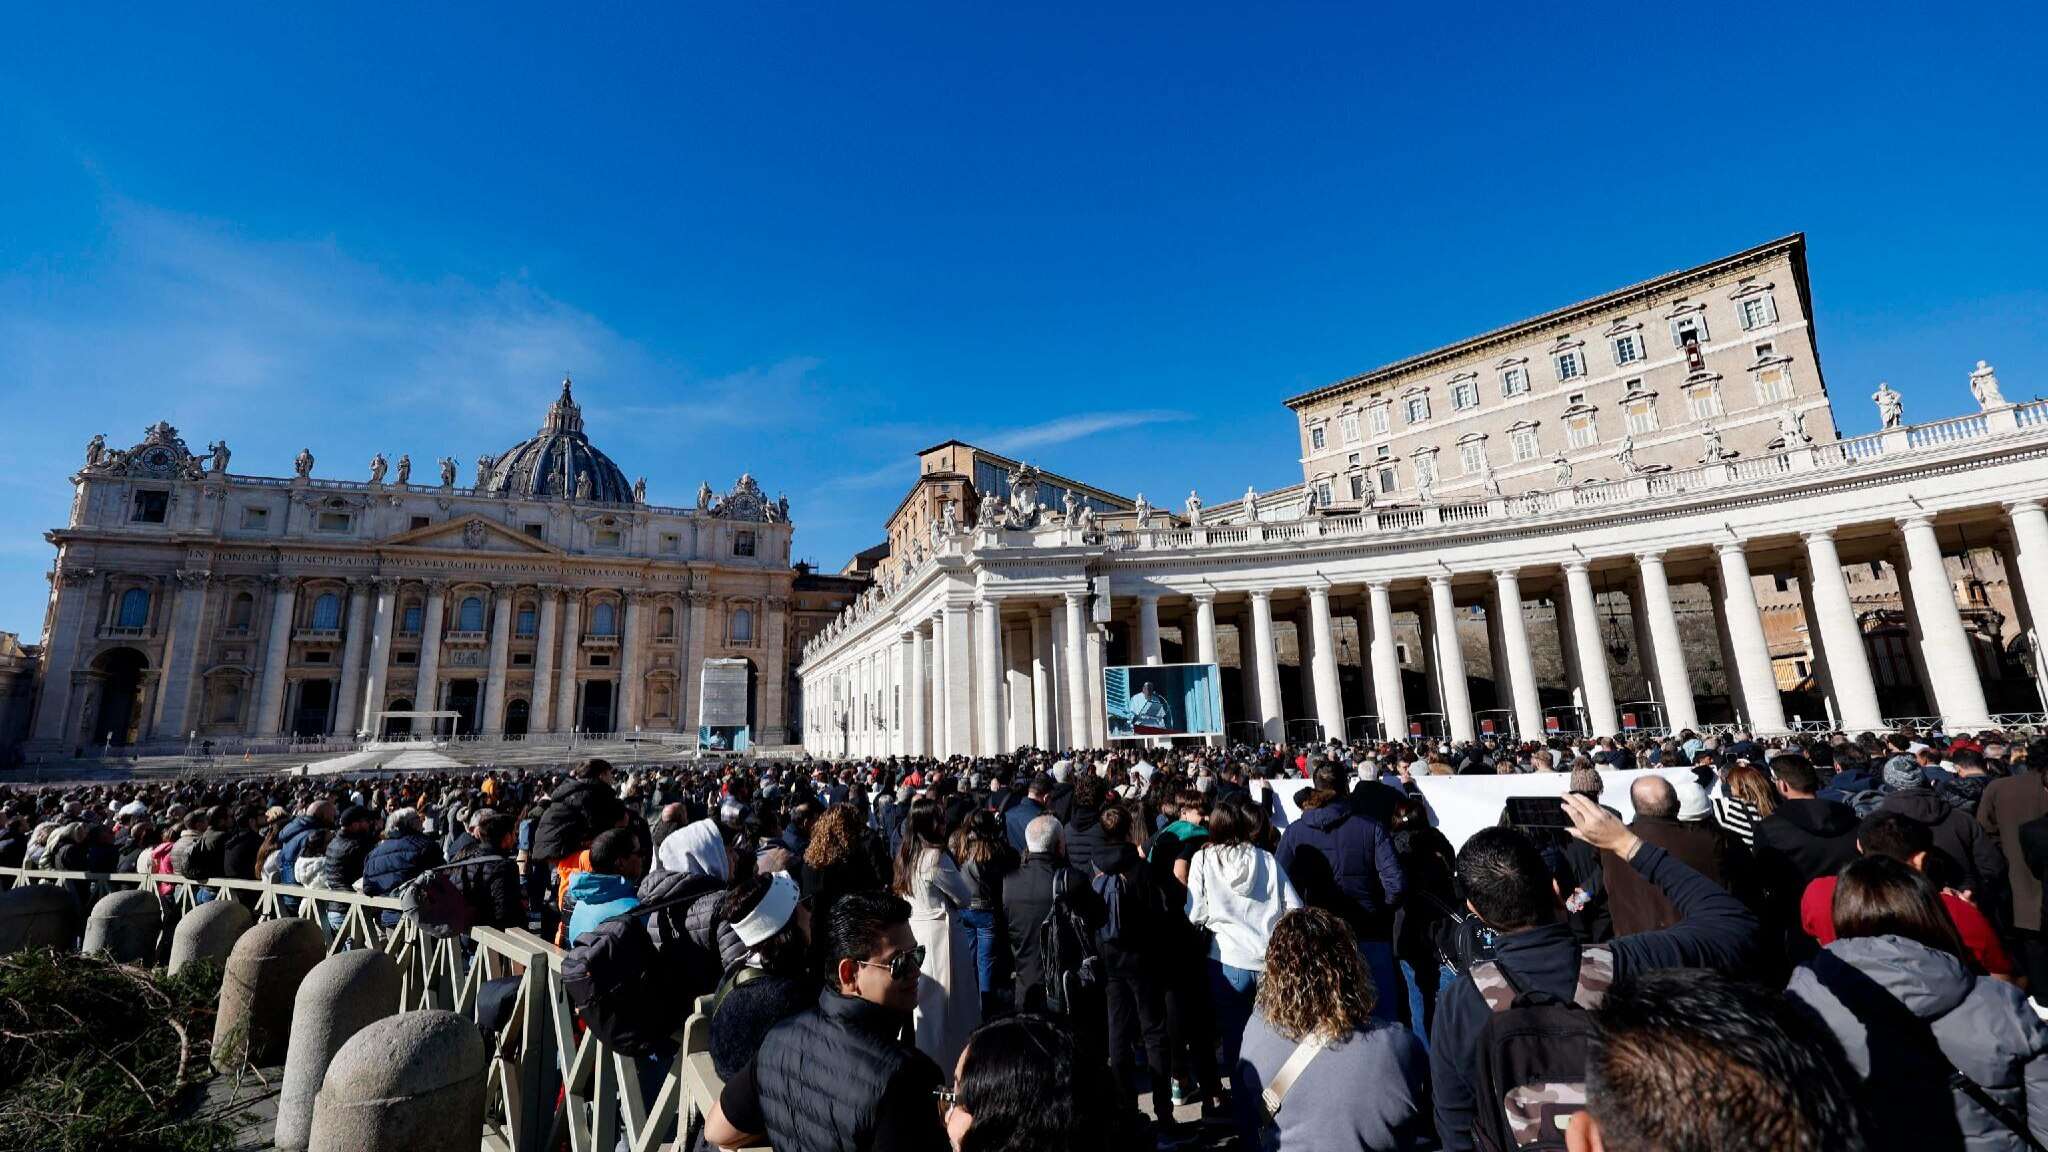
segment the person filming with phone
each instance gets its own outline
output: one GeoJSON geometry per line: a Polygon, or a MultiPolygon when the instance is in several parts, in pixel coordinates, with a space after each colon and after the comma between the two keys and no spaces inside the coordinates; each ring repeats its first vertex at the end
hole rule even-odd
{"type": "Polygon", "coordinates": [[[1443,1148],[1457,1152],[1474,1149],[1485,1133],[1491,1146],[1515,1146],[1527,1124],[1561,1125],[1584,1101],[1585,1038],[1573,1035],[1538,1052],[1503,1050],[1518,1040],[1513,1027],[1488,1027],[1498,1014],[1504,1021],[1529,1011],[1563,1014],[1567,1033],[1576,1012],[1590,1037],[1590,1013],[1612,982],[1652,969],[1693,966],[1739,973],[1752,956],[1759,925],[1742,903],[1670,854],[1636,836],[1617,816],[1583,795],[1570,794],[1561,801],[1570,837],[1618,858],[1671,902],[1677,921],[1663,930],[1628,936],[1582,952],[1566,921],[1564,901],[1531,835],[1516,826],[1485,828],[1468,839],[1456,856],[1456,883],[1468,909],[1499,935],[1495,958],[1455,978],[1441,993],[1430,1042],[1436,1125],[1443,1148]]]}

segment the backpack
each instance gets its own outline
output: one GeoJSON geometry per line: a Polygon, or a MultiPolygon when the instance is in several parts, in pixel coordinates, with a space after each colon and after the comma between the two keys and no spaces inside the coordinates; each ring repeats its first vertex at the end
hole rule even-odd
{"type": "Polygon", "coordinates": [[[401,916],[411,918],[420,933],[438,940],[464,936],[475,924],[475,916],[465,893],[449,874],[454,869],[475,865],[505,863],[505,857],[489,854],[429,869],[405,884],[397,894],[402,906],[401,916]]]}
{"type": "Polygon", "coordinates": [[[1885,793],[1875,789],[1865,789],[1847,798],[1846,802],[1860,819],[1867,817],[1877,810],[1885,798],[1885,793]]]}
{"type": "Polygon", "coordinates": [[[1520,990],[1495,960],[1474,964],[1469,975],[1491,1011],[1479,1034],[1478,1112],[1473,1133],[1477,1146],[1487,1152],[1565,1149],[1565,1129],[1571,1117],[1586,1108],[1585,1073],[1594,1027],[1590,1011],[1598,1007],[1614,979],[1614,957],[1608,948],[1591,948],[1582,952],[1573,1000],[1564,1002],[1543,992],[1520,990]]]}
{"type": "Polygon", "coordinates": [[[1053,897],[1051,907],[1039,927],[1042,983],[1048,1011],[1065,1015],[1074,1012],[1083,996],[1100,985],[1101,961],[1094,934],[1084,918],[1072,905],[1067,896],[1067,871],[1063,869],[1053,873],[1053,897]]]}
{"type": "Polygon", "coordinates": [[[569,999],[586,1028],[614,1050],[632,1057],[646,1057],[672,1038],[682,1024],[687,1005],[676,982],[663,969],[660,952],[645,924],[649,916],[694,898],[695,893],[645,903],[609,918],[584,935],[563,959],[560,970],[569,999]]]}
{"type": "Polygon", "coordinates": [[[1126,950],[1133,946],[1138,934],[1135,923],[1137,909],[1126,901],[1129,879],[1123,874],[1097,873],[1092,881],[1092,889],[1102,901],[1106,910],[1105,920],[1096,933],[1096,939],[1101,950],[1113,949],[1126,950]]]}

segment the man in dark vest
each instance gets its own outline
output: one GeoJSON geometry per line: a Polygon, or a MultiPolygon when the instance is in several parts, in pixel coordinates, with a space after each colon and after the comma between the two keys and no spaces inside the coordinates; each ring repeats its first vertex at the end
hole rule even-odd
{"type": "Polygon", "coordinates": [[[825,927],[827,985],[815,1006],[773,1027],[752,1063],[728,1082],[706,1123],[704,1137],[716,1147],[733,1148],[760,1144],[819,1152],[943,1152],[950,1147],[933,1096],[944,1080],[937,1065],[905,1039],[915,1009],[923,954],[908,926],[909,904],[890,893],[862,893],[843,897],[833,905],[825,927]]]}

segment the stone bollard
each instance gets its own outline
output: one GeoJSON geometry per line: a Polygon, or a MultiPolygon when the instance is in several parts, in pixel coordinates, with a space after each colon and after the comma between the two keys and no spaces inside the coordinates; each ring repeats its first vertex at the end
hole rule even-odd
{"type": "Polygon", "coordinates": [[[372,949],[357,949],[330,956],[315,967],[300,986],[295,998],[274,1136],[275,1147],[290,1152],[306,1149],[310,1140],[314,1107],[324,1074],[339,1049],[362,1028],[398,1011],[403,984],[397,964],[388,954],[372,949]]]}
{"type": "Polygon", "coordinates": [[[163,925],[162,902],[153,890],[144,889],[113,892],[99,900],[94,906],[85,926],[82,952],[104,952],[117,962],[151,964],[155,961],[163,925]]]}
{"type": "Polygon", "coordinates": [[[314,1107],[310,1152],[474,1152],[481,1138],[484,1117],[487,1050],[477,1025],[456,1013],[424,1009],[388,1017],[372,1023],[346,1042],[328,1067],[314,1107]]]}
{"type": "Polygon", "coordinates": [[[214,1038],[213,1067],[224,1072],[237,1071],[244,1063],[261,1067],[279,1064],[284,1060],[294,999],[304,979],[326,955],[326,940],[319,928],[308,921],[295,918],[260,922],[238,938],[228,959],[221,988],[214,1038]]]}
{"type": "Polygon", "coordinates": [[[0,894],[0,956],[41,946],[67,949],[76,941],[79,932],[80,911],[76,897],[62,885],[21,884],[0,894]]]}
{"type": "Polygon", "coordinates": [[[197,908],[179,920],[175,929],[168,965],[169,974],[176,975],[189,964],[202,961],[219,965],[226,961],[239,937],[255,924],[254,914],[235,900],[214,900],[197,908]]]}

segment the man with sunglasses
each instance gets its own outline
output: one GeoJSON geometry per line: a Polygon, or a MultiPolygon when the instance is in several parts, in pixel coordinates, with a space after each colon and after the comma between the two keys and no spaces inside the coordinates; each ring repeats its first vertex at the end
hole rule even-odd
{"type": "Polygon", "coordinates": [[[773,1027],[751,1065],[728,1081],[704,1128],[707,1142],[724,1149],[759,1144],[818,1152],[865,1152],[869,1150],[941,1152],[950,1146],[932,1097],[944,1082],[939,1066],[905,1039],[911,1025],[924,954],[909,929],[909,904],[883,892],[844,896],[834,904],[824,926],[827,985],[815,1006],[773,1027]]]}

